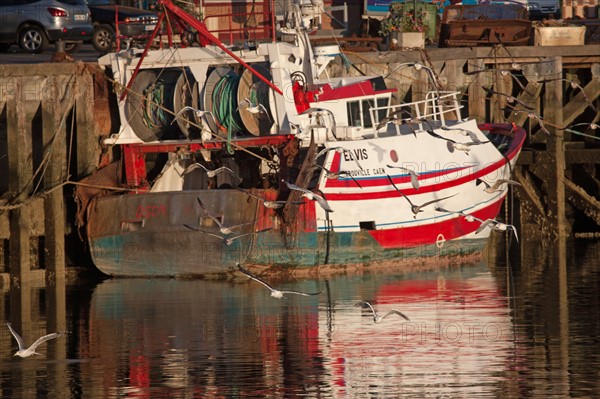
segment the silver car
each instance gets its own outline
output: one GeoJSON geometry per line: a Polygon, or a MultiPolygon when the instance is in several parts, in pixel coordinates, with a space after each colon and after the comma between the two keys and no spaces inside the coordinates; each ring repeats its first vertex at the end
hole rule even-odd
{"type": "Polygon", "coordinates": [[[93,31],[89,9],[84,0],[0,0],[0,53],[8,50],[12,44],[18,44],[23,51],[34,54],[43,52],[49,44],[61,40],[65,41],[65,49],[70,52],[77,51],[83,42],[91,39],[93,31]]]}

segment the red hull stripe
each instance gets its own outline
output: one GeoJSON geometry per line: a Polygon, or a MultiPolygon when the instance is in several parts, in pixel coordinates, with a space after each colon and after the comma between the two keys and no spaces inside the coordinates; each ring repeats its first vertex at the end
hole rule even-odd
{"type": "MultiPolygon", "coordinates": [[[[480,225],[478,221],[472,222],[467,221],[465,217],[457,215],[439,222],[426,225],[379,230],[374,230],[370,231],[371,236],[384,248],[405,248],[436,243],[441,238],[447,241],[453,239],[475,232],[480,225]]],[[[484,208],[469,214],[473,215],[483,220],[495,218],[499,211],[504,198],[504,196],[500,196],[496,201],[484,208]]]]}

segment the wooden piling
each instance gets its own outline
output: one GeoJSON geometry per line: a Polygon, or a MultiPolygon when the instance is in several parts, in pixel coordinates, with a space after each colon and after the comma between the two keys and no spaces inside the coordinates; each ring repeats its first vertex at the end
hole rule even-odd
{"type": "Polygon", "coordinates": [[[549,133],[547,153],[550,160],[549,165],[552,170],[547,182],[548,186],[547,192],[549,209],[548,209],[549,215],[555,225],[556,236],[566,236],[567,229],[564,180],[566,167],[565,156],[564,132],[563,129],[555,128],[563,126],[563,93],[562,82],[556,79],[557,76],[562,76],[563,66],[562,57],[556,56],[542,63],[542,76],[548,76],[544,98],[544,120],[538,123],[544,123],[549,133]]]}
{"type": "Polygon", "coordinates": [[[19,284],[24,280],[29,280],[31,268],[29,249],[30,249],[30,237],[29,233],[31,218],[29,206],[24,201],[28,198],[26,188],[32,177],[31,153],[25,149],[32,149],[31,134],[27,131],[23,84],[20,79],[13,79],[8,82],[9,87],[14,87],[14,91],[8,92],[6,105],[7,125],[8,183],[8,188],[14,202],[22,202],[23,206],[10,211],[9,215],[10,225],[10,267],[12,283],[19,284]]]}
{"type": "Polygon", "coordinates": [[[48,166],[44,175],[44,187],[53,189],[44,200],[45,222],[45,247],[47,278],[52,280],[64,276],[65,260],[65,225],[66,221],[63,188],[56,189],[67,179],[67,166],[65,161],[67,157],[66,145],[67,141],[67,114],[72,105],[73,91],[64,77],[51,76],[47,78],[46,86],[48,90],[44,93],[41,103],[42,107],[43,129],[42,135],[44,146],[48,153],[48,166]]]}
{"type": "Polygon", "coordinates": [[[485,122],[486,114],[486,107],[484,91],[482,85],[486,74],[478,72],[485,70],[485,64],[483,59],[476,59],[470,61],[468,64],[468,72],[475,74],[469,89],[468,106],[471,113],[478,123],[482,123],[485,122]]]}
{"type": "Polygon", "coordinates": [[[0,239],[8,241],[8,255],[0,258],[4,270],[3,281],[17,287],[26,282],[46,280],[52,284],[65,278],[65,238],[68,231],[66,211],[66,202],[71,200],[68,189],[69,175],[68,165],[74,164],[73,170],[77,176],[74,182],[96,169],[99,156],[97,133],[94,122],[94,84],[92,75],[84,65],[80,64],[61,64],[31,65],[27,68],[17,65],[0,67],[0,152],[0,166],[6,165],[7,172],[0,177],[0,225],[2,229],[0,239]],[[9,265],[4,265],[6,257],[9,265]]]}

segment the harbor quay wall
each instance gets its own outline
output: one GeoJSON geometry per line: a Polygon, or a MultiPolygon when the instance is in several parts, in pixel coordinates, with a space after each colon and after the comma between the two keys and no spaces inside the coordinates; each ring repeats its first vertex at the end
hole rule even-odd
{"type": "MultiPolygon", "coordinates": [[[[480,122],[509,122],[525,127],[529,133],[526,144],[512,175],[523,185],[514,190],[514,212],[520,227],[551,238],[558,235],[577,236],[595,236],[600,230],[600,180],[598,176],[600,153],[597,125],[600,118],[600,55],[594,46],[551,46],[454,48],[380,52],[346,52],[327,67],[327,76],[383,76],[388,86],[398,89],[393,98],[399,103],[423,99],[432,90],[459,91],[464,117],[473,116],[480,122]]],[[[0,171],[0,286],[17,286],[28,280],[44,285],[68,277],[73,266],[92,263],[87,259],[84,226],[77,225],[77,205],[72,194],[79,181],[118,156],[118,149],[102,144],[105,137],[118,131],[119,125],[113,82],[96,64],[76,62],[27,65],[0,65],[0,171]]]]}

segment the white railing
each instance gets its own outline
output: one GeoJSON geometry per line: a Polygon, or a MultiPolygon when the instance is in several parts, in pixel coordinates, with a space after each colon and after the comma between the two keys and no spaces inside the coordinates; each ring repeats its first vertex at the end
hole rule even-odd
{"type": "MultiPolygon", "coordinates": [[[[455,120],[462,120],[460,110],[464,107],[460,104],[458,96],[461,92],[453,91],[432,91],[427,93],[425,100],[378,107],[371,107],[370,109],[373,125],[376,126],[380,123],[379,117],[380,111],[387,110],[386,117],[390,115],[395,115],[394,121],[394,125],[411,124],[409,125],[419,124],[426,121],[440,121],[444,126],[446,123],[446,119],[455,120]]],[[[379,130],[387,127],[387,123],[385,126],[381,126],[379,130]]]]}

